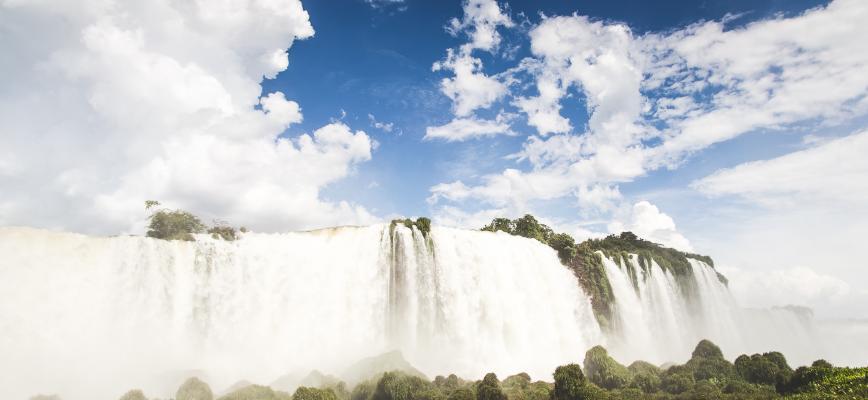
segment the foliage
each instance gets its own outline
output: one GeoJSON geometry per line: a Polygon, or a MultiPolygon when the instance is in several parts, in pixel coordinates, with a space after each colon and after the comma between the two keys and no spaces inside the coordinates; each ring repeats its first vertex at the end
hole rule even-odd
{"type": "Polygon", "coordinates": [[[503,392],[497,377],[494,373],[489,373],[484,376],[482,381],[477,384],[476,389],[476,400],[507,400],[506,396],[503,392]]]}
{"type": "Polygon", "coordinates": [[[661,369],[645,361],[636,361],[627,368],[632,375],[632,378],[628,386],[628,387],[640,390],[645,393],[651,394],[659,391],[661,381],[660,380],[661,369]]]}
{"type": "Polygon", "coordinates": [[[334,391],[331,389],[324,389],[305,387],[303,386],[298,388],[292,396],[292,400],[337,400],[338,398],[334,391]]]}
{"type": "Polygon", "coordinates": [[[406,400],[437,399],[442,397],[435,389],[433,384],[417,376],[407,375],[403,373],[395,371],[396,372],[387,372],[379,379],[373,392],[370,398],[372,400],[406,400]]]}
{"type": "Polygon", "coordinates": [[[701,340],[697,345],[692,354],[692,358],[684,365],[692,371],[696,381],[702,381],[709,380],[713,382],[723,384],[735,378],[736,374],[733,364],[724,359],[722,352],[718,346],[707,340],[701,340]]]}
{"type": "Polygon", "coordinates": [[[520,373],[506,378],[502,383],[503,390],[509,400],[548,400],[551,394],[552,389],[552,385],[546,382],[539,381],[535,382],[531,382],[530,376],[526,373],[520,373]]]}
{"type": "Polygon", "coordinates": [[[750,356],[744,355],[739,356],[735,361],[735,370],[741,378],[751,383],[780,387],[786,384],[789,380],[793,372],[787,363],[783,355],[778,352],[771,352],[760,354],[754,354],[750,356]]]}
{"type": "Polygon", "coordinates": [[[272,388],[266,386],[256,385],[249,385],[233,391],[219,398],[218,400],[289,400],[294,398],[290,394],[280,391],[273,390],[272,388]]]}
{"type": "Polygon", "coordinates": [[[206,227],[196,216],[186,211],[180,210],[158,210],[149,217],[149,227],[146,235],[149,237],[168,240],[173,240],[194,241],[193,234],[200,233],[204,231],[206,227]]]}
{"type": "MultiPolygon", "coordinates": [[[[183,210],[176,210],[160,209],[153,212],[148,218],[149,223],[146,236],[166,240],[173,240],[194,241],[193,235],[207,231],[215,239],[221,239],[229,241],[233,241],[239,238],[236,229],[221,221],[215,221],[215,225],[209,228],[195,215],[183,210]]],[[[145,209],[150,210],[161,205],[160,202],[148,199],[145,203],[145,209]]],[[[247,232],[247,228],[241,227],[240,232],[247,232]]]]}
{"type": "Polygon", "coordinates": [[[215,239],[222,239],[228,241],[233,241],[238,238],[237,233],[235,228],[224,224],[220,224],[209,228],[207,232],[215,239]]]}
{"type": "Polygon", "coordinates": [[[195,377],[190,378],[181,385],[177,391],[175,397],[176,400],[213,400],[214,396],[208,384],[195,377]]]}
{"type": "Polygon", "coordinates": [[[588,379],[595,384],[606,389],[617,389],[625,387],[630,381],[632,377],[628,369],[609,356],[605,348],[601,346],[595,346],[586,352],[584,362],[584,371],[588,379]]]}
{"type": "Polygon", "coordinates": [[[586,380],[580,366],[576,364],[568,364],[568,365],[557,367],[554,374],[554,388],[551,394],[550,400],[594,400],[606,398],[606,393],[601,389],[586,380]]]}
{"type": "Polygon", "coordinates": [[[694,386],[695,380],[692,371],[685,366],[673,366],[668,369],[662,374],[660,388],[667,393],[678,394],[688,391],[694,386]]]}
{"type": "Polygon", "coordinates": [[[820,368],[833,368],[833,365],[824,359],[817,359],[819,360],[815,360],[812,364],[811,367],[820,368]]]}
{"type": "Polygon", "coordinates": [[[147,400],[147,398],[146,398],[141,390],[135,389],[137,390],[131,390],[126,393],[122,396],[121,396],[119,400],[147,400]]]}
{"type": "Polygon", "coordinates": [[[782,389],[782,393],[821,393],[862,399],[868,397],[868,367],[852,368],[829,367],[822,366],[800,367],[794,371],[790,380],[782,389]]]}

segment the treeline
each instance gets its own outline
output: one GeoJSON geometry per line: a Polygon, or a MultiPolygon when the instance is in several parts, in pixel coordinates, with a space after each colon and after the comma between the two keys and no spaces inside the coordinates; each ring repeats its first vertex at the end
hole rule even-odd
{"type": "MultiPolygon", "coordinates": [[[[552,382],[534,381],[525,372],[510,376],[501,381],[494,373],[486,374],[483,379],[475,381],[464,380],[454,375],[436,377],[433,381],[398,371],[388,372],[348,389],[343,382],[331,383],[321,387],[300,387],[292,394],[257,385],[248,385],[219,397],[214,396],[207,384],[193,377],[178,389],[174,400],[508,400],[751,400],[755,399],[852,400],[868,398],[868,368],[837,368],[824,360],[793,370],[781,353],[775,352],[740,356],[732,363],[724,358],[718,346],[704,339],[695,348],[688,362],[663,368],[641,360],[625,366],[613,359],[602,346],[596,346],[586,353],[583,365],[569,364],[555,368],[552,382]]],[[[120,400],[148,400],[140,390],[133,390],[124,395],[120,400]]]]}
{"type": "MultiPolygon", "coordinates": [[[[573,272],[585,292],[590,296],[595,316],[604,328],[608,328],[614,311],[613,307],[615,299],[599,253],[603,254],[625,269],[631,278],[634,287],[638,287],[640,273],[633,264],[638,264],[643,271],[648,272],[652,261],[678,278],[684,278],[693,273],[689,259],[699,260],[713,267],[714,263],[710,257],[676,250],[641,238],[631,232],[625,232],[600,239],[588,239],[578,244],[569,234],[555,232],[548,226],[539,222],[534,216],[529,214],[517,219],[497,218],[480,230],[493,232],[500,231],[537,240],[551,247],[556,251],[561,262],[573,272]],[[631,262],[631,253],[637,258],[635,263],[631,262]]],[[[718,277],[724,284],[728,283],[724,276],[718,272],[718,277]]]]}

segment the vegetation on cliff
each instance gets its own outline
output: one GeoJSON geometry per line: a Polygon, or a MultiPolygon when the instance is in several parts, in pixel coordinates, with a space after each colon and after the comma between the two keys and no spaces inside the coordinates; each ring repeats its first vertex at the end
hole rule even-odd
{"type": "MultiPolygon", "coordinates": [[[[501,381],[493,372],[476,381],[465,380],[454,375],[438,376],[432,381],[417,375],[397,371],[381,372],[347,390],[343,382],[323,384],[318,387],[300,386],[291,394],[265,386],[250,385],[236,389],[216,400],[641,400],[761,400],[781,399],[852,400],[868,398],[868,368],[838,368],[821,359],[806,367],[801,367],[793,371],[782,354],[777,352],[739,356],[733,364],[724,358],[718,346],[707,340],[699,342],[687,363],[663,368],[639,360],[626,367],[610,356],[604,347],[596,346],[586,353],[583,367],[574,363],[557,367],[552,375],[553,381],[533,381],[527,373],[515,374],[501,381]]],[[[214,396],[207,384],[192,377],[177,391],[176,400],[213,400],[214,396]]],[[[147,400],[140,390],[133,390],[124,395],[121,400],[147,400]]]]}
{"type": "MultiPolygon", "coordinates": [[[[590,296],[595,316],[604,328],[609,328],[613,310],[614,296],[600,254],[611,259],[627,271],[636,287],[641,273],[633,265],[638,264],[642,271],[648,271],[653,262],[680,279],[691,275],[692,269],[689,259],[699,260],[713,267],[713,260],[707,256],[683,252],[640,238],[632,232],[623,232],[618,235],[610,235],[601,239],[591,239],[578,243],[567,233],[556,233],[548,226],[537,221],[535,217],[529,214],[517,219],[497,218],[480,230],[493,232],[501,231],[514,235],[535,239],[553,248],[557,253],[562,263],[574,273],[585,292],[590,296]],[[631,257],[635,257],[637,262],[630,262],[631,257]]],[[[718,278],[726,285],[726,278],[718,273],[718,278]]]]}

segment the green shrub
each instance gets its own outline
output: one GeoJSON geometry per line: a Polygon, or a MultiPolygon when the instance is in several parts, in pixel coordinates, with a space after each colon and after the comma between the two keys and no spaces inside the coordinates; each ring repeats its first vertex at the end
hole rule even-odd
{"type": "Polygon", "coordinates": [[[298,388],[292,396],[292,400],[337,400],[338,398],[334,391],[331,389],[322,389],[306,387],[303,386],[298,388]]]}
{"type": "Polygon", "coordinates": [[[121,396],[119,400],[147,400],[147,398],[146,398],[141,390],[135,389],[137,390],[131,390],[126,393],[122,396],[121,396]]]}
{"type": "Polygon", "coordinates": [[[617,389],[625,387],[631,381],[631,375],[628,369],[609,356],[605,348],[601,346],[595,346],[586,352],[584,362],[584,371],[587,378],[596,385],[606,389],[617,389]]]}
{"type": "Polygon", "coordinates": [[[394,372],[387,372],[379,379],[373,392],[370,398],[373,400],[411,400],[434,399],[440,397],[434,388],[432,384],[419,377],[408,375],[396,371],[394,372]]]}
{"type": "Polygon", "coordinates": [[[762,354],[754,354],[750,356],[744,355],[739,356],[734,363],[736,373],[743,379],[751,383],[780,387],[788,382],[793,372],[787,363],[783,355],[778,352],[771,352],[762,354]]]}
{"type": "Polygon", "coordinates": [[[190,378],[182,384],[176,393],[175,400],[213,400],[214,396],[208,384],[195,377],[190,378]]]}
{"type": "Polygon", "coordinates": [[[149,224],[146,236],[161,239],[172,240],[194,241],[193,234],[202,233],[206,227],[196,216],[186,211],[180,210],[158,210],[149,217],[149,224]]]}
{"type": "Polygon", "coordinates": [[[554,387],[551,393],[550,400],[597,400],[607,398],[606,392],[586,380],[580,366],[576,364],[569,364],[557,367],[554,374],[554,387]]]}
{"type": "Polygon", "coordinates": [[[218,400],[290,400],[294,397],[289,394],[281,391],[276,391],[269,387],[258,385],[249,385],[233,391],[219,398],[218,400]]]}
{"type": "Polygon", "coordinates": [[[649,394],[658,392],[660,387],[660,369],[652,364],[642,361],[636,361],[629,366],[628,369],[632,375],[632,378],[629,383],[628,387],[637,389],[649,394]]]}
{"type": "Polygon", "coordinates": [[[733,364],[725,359],[719,347],[713,343],[707,340],[700,340],[692,354],[692,358],[684,365],[692,371],[696,381],[702,381],[709,380],[717,383],[724,384],[737,376],[733,364]]]}
{"type": "Polygon", "coordinates": [[[452,391],[448,396],[447,400],[475,400],[475,394],[470,388],[466,388],[462,387],[463,388],[458,388],[452,391]]]}
{"type": "Polygon", "coordinates": [[[824,359],[818,359],[812,363],[811,367],[818,368],[833,368],[834,366],[830,363],[824,359]]]}
{"type": "Polygon", "coordinates": [[[673,366],[662,373],[660,387],[662,391],[673,394],[679,394],[687,391],[693,388],[695,381],[693,373],[690,369],[684,366],[673,366]]]}
{"type": "Polygon", "coordinates": [[[217,239],[222,239],[228,241],[233,241],[237,239],[237,233],[234,227],[226,225],[216,225],[208,229],[207,233],[211,234],[212,238],[217,239]]]}
{"type": "Polygon", "coordinates": [[[476,400],[507,400],[506,396],[503,392],[497,377],[494,373],[489,373],[484,376],[483,380],[478,383],[476,387],[476,400]]]}

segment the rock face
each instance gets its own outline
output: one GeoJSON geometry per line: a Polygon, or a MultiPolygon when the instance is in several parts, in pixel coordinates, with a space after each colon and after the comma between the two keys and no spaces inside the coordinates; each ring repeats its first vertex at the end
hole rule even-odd
{"type": "Polygon", "coordinates": [[[147,398],[146,398],[141,390],[135,389],[136,390],[131,390],[122,396],[121,396],[119,400],[147,400],[147,398]]]}
{"type": "Polygon", "coordinates": [[[213,400],[214,398],[213,393],[208,384],[195,377],[193,377],[184,382],[178,390],[175,397],[175,400],[213,400]]]}

